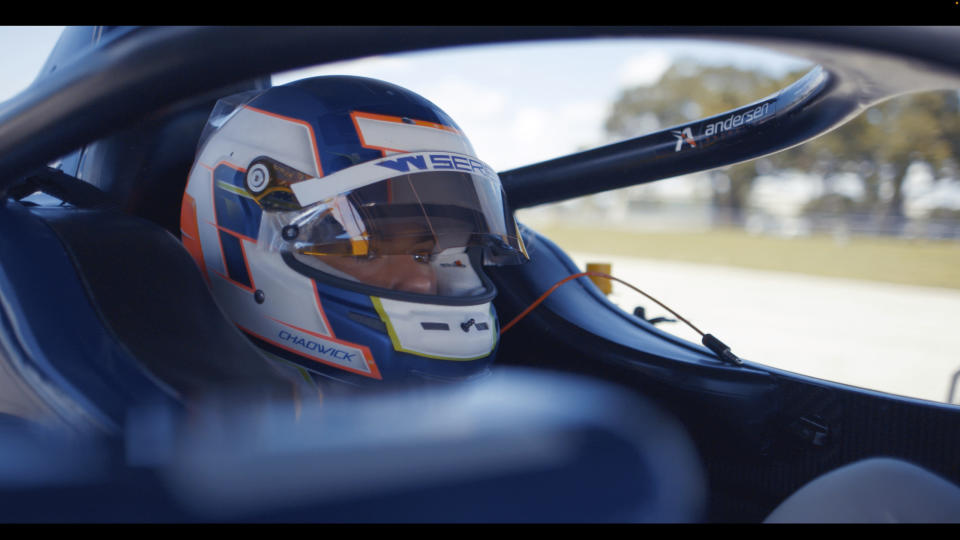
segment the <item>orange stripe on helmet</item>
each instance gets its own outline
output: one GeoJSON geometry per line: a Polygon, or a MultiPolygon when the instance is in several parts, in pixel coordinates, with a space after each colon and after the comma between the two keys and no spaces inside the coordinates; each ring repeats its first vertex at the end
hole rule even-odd
{"type": "Polygon", "coordinates": [[[211,171],[215,171],[219,166],[224,165],[235,170],[239,172],[246,173],[246,168],[232,163],[225,160],[221,160],[216,163],[212,168],[208,167],[211,171]]]}
{"type": "Polygon", "coordinates": [[[406,152],[406,150],[385,147],[368,144],[365,140],[357,120],[357,118],[363,118],[381,121],[407,124],[412,122],[414,125],[442,130],[457,134],[462,136],[463,134],[458,130],[452,127],[437,123],[408,118],[406,120],[402,117],[357,111],[351,111],[350,116],[359,140],[362,147],[382,151],[386,156],[386,152],[406,152]]]}
{"type": "Polygon", "coordinates": [[[252,243],[257,244],[257,240],[251,237],[245,235],[224,227],[214,222],[207,221],[206,223],[213,226],[219,230],[229,234],[237,238],[248,241],[252,243]]]}
{"type": "Polygon", "coordinates": [[[184,246],[196,263],[201,271],[205,280],[209,283],[209,278],[203,257],[202,246],[199,237],[199,230],[197,214],[196,201],[190,195],[185,192],[182,200],[181,209],[181,221],[180,225],[181,235],[181,240],[184,246]]]}
{"type": "Polygon", "coordinates": [[[252,294],[255,294],[255,289],[236,281],[228,276],[220,272],[214,271],[214,274],[231,284],[248,292],[252,294]]]}
{"type": "MultiPolygon", "coordinates": [[[[315,280],[310,280],[316,306],[321,317],[322,318],[327,329],[330,334],[330,336],[335,337],[335,334],[332,327],[329,322],[328,318],[326,316],[320,299],[317,285],[315,280]]],[[[370,361],[372,362],[372,358],[370,361]]]]}
{"type": "Polygon", "coordinates": [[[244,108],[254,112],[282,120],[292,122],[306,127],[308,131],[311,143],[318,178],[324,176],[315,134],[313,128],[308,122],[298,119],[270,112],[247,105],[244,108]]]}
{"type": "MultiPolygon", "coordinates": [[[[305,355],[298,351],[288,346],[270,339],[242,326],[238,324],[236,326],[244,332],[273,345],[305,359],[327,365],[366,377],[382,380],[382,376],[373,360],[368,347],[339,340],[331,340],[330,338],[309,332],[307,332],[317,337],[328,341],[332,341],[359,349],[363,355],[370,372],[366,372],[317,358],[305,355]]],[[[294,326],[277,321],[298,330],[303,330],[294,326]]]]}

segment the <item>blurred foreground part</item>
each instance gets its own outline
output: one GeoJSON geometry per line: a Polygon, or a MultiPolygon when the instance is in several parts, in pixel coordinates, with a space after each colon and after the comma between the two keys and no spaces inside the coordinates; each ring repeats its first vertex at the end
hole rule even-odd
{"type": "Polygon", "coordinates": [[[406,389],[359,397],[335,397],[294,410],[289,403],[240,401],[227,397],[207,400],[184,417],[169,408],[143,409],[132,414],[122,441],[49,431],[13,422],[1,424],[0,522],[333,522],[337,523],[566,522],[691,522],[703,518],[706,490],[701,462],[684,430],[673,419],[637,395],[607,383],[527,370],[506,370],[477,381],[454,385],[406,389]]]}

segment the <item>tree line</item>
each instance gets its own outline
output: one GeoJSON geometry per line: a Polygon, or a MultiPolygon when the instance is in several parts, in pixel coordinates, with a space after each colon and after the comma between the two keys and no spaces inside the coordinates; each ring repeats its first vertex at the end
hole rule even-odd
{"type": "MultiPolygon", "coordinates": [[[[806,203],[805,212],[867,215],[887,224],[903,223],[904,214],[904,184],[909,166],[918,162],[928,165],[936,178],[954,180],[958,174],[957,158],[960,154],[960,100],[955,90],[902,96],[877,105],[837,129],[797,147],[757,160],[726,167],[709,173],[723,180],[713,182],[712,206],[726,213],[730,222],[742,226],[752,187],[757,176],[792,169],[813,173],[823,179],[825,188],[820,196],[806,203]],[[862,184],[862,196],[855,198],[829,190],[832,178],[853,172],[862,184]]],[[[702,65],[690,60],[681,60],[674,63],[655,84],[624,89],[613,105],[603,128],[611,139],[623,139],[722,113],[768,96],[798,80],[806,71],[789,72],[781,76],[729,66],[702,65]]],[[[945,207],[934,209],[929,217],[960,219],[960,210],[945,207]]]]}

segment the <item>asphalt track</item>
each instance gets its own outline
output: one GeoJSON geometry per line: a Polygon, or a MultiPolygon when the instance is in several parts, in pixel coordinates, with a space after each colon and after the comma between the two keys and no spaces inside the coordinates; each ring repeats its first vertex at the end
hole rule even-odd
{"type": "MultiPolygon", "coordinates": [[[[948,400],[952,377],[960,367],[960,330],[957,325],[960,308],[960,290],[891,284],[727,267],[575,252],[572,256],[582,270],[587,262],[611,262],[611,274],[651,294],[705,332],[712,333],[730,346],[735,353],[747,360],[814,377],[890,393],[941,402],[948,400]]],[[[614,283],[610,300],[631,312],[638,305],[646,307],[647,318],[671,315],[652,302],[624,286],[614,283]]],[[[681,323],[662,323],[658,327],[699,344],[699,336],[681,323]]],[[[960,388],[956,388],[954,403],[960,402],[960,388]]]]}

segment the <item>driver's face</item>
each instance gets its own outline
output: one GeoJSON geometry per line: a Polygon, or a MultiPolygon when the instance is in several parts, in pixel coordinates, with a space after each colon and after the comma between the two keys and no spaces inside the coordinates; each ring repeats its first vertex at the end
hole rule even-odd
{"type": "Polygon", "coordinates": [[[392,290],[434,295],[437,294],[437,277],[434,267],[424,260],[409,254],[399,254],[395,255],[384,255],[368,258],[363,258],[344,256],[330,256],[322,257],[323,262],[336,269],[348,274],[363,283],[392,290]]]}
{"type": "Polygon", "coordinates": [[[436,295],[438,291],[436,270],[429,262],[430,254],[436,251],[437,239],[428,222],[424,220],[407,220],[406,222],[392,223],[388,231],[376,232],[370,246],[371,251],[379,254],[372,256],[330,255],[318,253],[312,253],[308,250],[302,252],[319,258],[323,263],[352,277],[364,284],[396,291],[400,291],[430,295],[436,295]]]}

